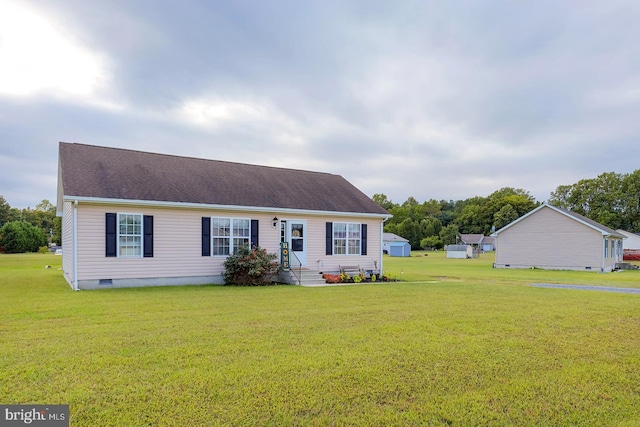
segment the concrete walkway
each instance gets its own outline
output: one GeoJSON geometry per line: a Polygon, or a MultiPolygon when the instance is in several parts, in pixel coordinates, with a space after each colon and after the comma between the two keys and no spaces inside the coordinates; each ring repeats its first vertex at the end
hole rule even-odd
{"type": "Polygon", "coordinates": [[[550,284],[539,283],[535,284],[531,284],[531,286],[545,288],[575,289],[580,290],[592,290],[608,292],[613,292],[635,294],[640,294],[640,288],[628,288],[608,287],[600,286],[578,285],[556,284],[550,284]]]}

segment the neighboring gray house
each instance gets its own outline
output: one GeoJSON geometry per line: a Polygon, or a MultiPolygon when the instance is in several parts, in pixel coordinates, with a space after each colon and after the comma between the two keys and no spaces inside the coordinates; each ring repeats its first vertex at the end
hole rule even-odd
{"type": "Polygon", "coordinates": [[[640,250],[640,237],[639,235],[622,230],[618,229],[617,232],[625,236],[623,243],[623,249],[627,249],[640,250]]]}
{"type": "Polygon", "coordinates": [[[341,265],[355,265],[378,272],[383,268],[382,233],[384,221],[390,217],[388,212],[339,175],[307,171],[176,156],[81,144],[59,143],[57,211],[62,217],[62,267],[64,277],[74,290],[96,288],[221,283],[225,259],[241,246],[259,246],[271,253],[277,253],[283,266],[299,273],[298,283],[304,284],[304,272],[317,279],[319,272],[339,272],[341,265]]]}
{"type": "Polygon", "coordinates": [[[495,251],[495,238],[481,234],[461,234],[461,243],[465,244],[470,245],[475,248],[482,251],[495,251]]]}
{"type": "Polygon", "coordinates": [[[483,236],[483,238],[481,244],[481,249],[483,252],[494,251],[495,251],[495,238],[490,236],[483,236]]]}
{"type": "Polygon", "coordinates": [[[616,231],[576,213],[547,204],[543,204],[494,233],[496,240],[496,257],[495,268],[533,268],[575,270],[588,270],[610,272],[615,268],[616,263],[622,261],[624,235],[616,231]]]}
{"type": "Polygon", "coordinates": [[[389,253],[390,249],[390,245],[393,243],[407,243],[410,241],[409,240],[397,235],[393,233],[389,233],[385,232],[383,234],[383,250],[385,253],[389,253]]]}
{"type": "Polygon", "coordinates": [[[388,255],[395,257],[409,257],[411,254],[411,245],[407,242],[393,242],[389,244],[389,248],[388,255]]]}

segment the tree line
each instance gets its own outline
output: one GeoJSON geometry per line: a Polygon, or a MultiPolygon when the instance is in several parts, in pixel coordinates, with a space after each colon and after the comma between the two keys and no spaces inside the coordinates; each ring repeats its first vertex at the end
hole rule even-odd
{"type": "Polygon", "coordinates": [[[526,190],[506,187],[492,193],[487,197],[474,197],[469,199],[456,201],[436,200],[432,199],[421,203],[411,196],[402,204],[394,203],[383,194],[375,194],[372,199],[394,216],[385,222],[384,231],[396,234],[409,240],[413,249],[428,248],[441,248],[449,244],[454,244],[458,241],[460,234],[481,234],[488,235],[492,232],[503,227],[536,207],[540,205],[526,190]]]}
{"type": "Polygon", "coordinates": [[[37,204],[35,209],[27,208],[22,209],[12,208],[5,198],[0,194],[0,252],[14,253],[35,252],[51,243],[61,244],[61,218],[56,216],[56,207],[46,199],[37,204]]]}
{"type": "Polygon", "coordinates": [[[622,174],[611,172],[601,174],[595,178],[581,180],[574,184],[558,186],[548,201],[555,206],[571,210],[609,227],[613,229],[621,229],[635,233],[640,232],[640,168],[632,173],[622,174]]]}
{"type": "MultiPolygon", "coordinates": [[[[458,241],[460,234],[481,234],[488,235],[524,215],[540,205],[527,190],[505,187],[485,197],[475,197],[464,200],[429,200],[421,203],[411,196],[401,204],[392,202],[385,194],[375,194],[372,199],[394,216],[385,223],[384,230],[408,239],[413,249],[428,248],[440,248],[458,241]]],[[[574,184],[558,186],[551,194],[549,204],[576,212],[613,229],[623,229],[630,232],[640,232],[640,169],[632,173],[622,174],[612,172],[604,173],[595,178],[581,180],[574,184]]]]}

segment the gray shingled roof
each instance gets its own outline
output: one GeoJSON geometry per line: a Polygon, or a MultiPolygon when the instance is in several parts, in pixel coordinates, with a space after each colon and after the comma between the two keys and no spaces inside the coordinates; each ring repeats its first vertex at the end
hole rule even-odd
{"type": "Polygon", "coordinates": [[[332,174],[193,158],[71,143],[61,142],[59,146],[62,191],[65,197],[131,200],[233,206],[292,209],[387,215],[389,213],[342,177],[332,174]]]}
{"type": "Polygon", "coordinates": [[[484,235],[482,234],[461,234],[460,236],[463,243],[468,244],[481,244],[484,237],[484,235]]]}
{"type": "Polygon", "coordinates": [[[397,235],[393,233],[389,233],[385,232],[384,234],[383,232],[383,241],[386,242],[409,242],[409,240],[397,235]]]}

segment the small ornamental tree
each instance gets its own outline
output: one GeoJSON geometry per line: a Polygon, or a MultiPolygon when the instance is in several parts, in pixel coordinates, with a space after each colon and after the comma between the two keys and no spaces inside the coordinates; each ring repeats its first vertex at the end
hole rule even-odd
{"type": "Polygon", "coordinates": [[[225,260],[224,265],[225,269],[223,276],[226,285],[247,286],[264,286],[272,284],[278,272],[279,267],[277,261],[277,255],[272,253],[267,253],[266,249],[258,247],[249,248],[244,247],[237,250],[225,260]]]}

